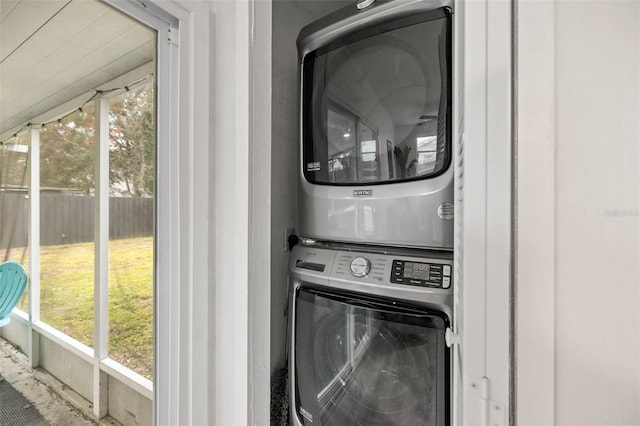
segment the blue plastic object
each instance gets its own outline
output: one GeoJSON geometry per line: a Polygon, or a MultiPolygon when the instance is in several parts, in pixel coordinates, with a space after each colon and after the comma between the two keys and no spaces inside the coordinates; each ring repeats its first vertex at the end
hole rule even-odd
{"type": "Polygon", "coordinates": [[[23,266],[19,263],[14,261],[8,261],[0,264],[0,327],[7,325],[10,321],[10,313],[17,304],[25,289],[27,282],[27,276],[23,266]]]}

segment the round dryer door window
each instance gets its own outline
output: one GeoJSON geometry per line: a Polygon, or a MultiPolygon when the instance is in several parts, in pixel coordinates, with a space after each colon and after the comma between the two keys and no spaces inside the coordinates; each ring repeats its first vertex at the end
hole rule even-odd
{"type": "Polygon", "coordinates": [[[301,424],[316,425],[445,425],[449,416],[446,400],[448,396],[448,352],[444,339],[446,321],[442,314],[401,307],[365,297],[346,296],[307,289],[300,289],[296,302],[295,367],[295,414],[301,424]]]}

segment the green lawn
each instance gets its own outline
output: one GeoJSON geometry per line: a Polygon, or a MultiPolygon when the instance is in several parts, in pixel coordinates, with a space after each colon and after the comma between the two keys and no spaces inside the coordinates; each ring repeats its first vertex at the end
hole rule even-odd
{"type": "MultiPolygon", "coordinates": [[[[153,238],[148,237],[109,241],[109,356],[151,380],[153,363],[153,238]]],[[[41,276],[41,319],[48,324],[60,330],[86,345],[93,347],[93,311],[94,243],[83,243],[57,246],[44,246],[40,248],[41,276]]]]}

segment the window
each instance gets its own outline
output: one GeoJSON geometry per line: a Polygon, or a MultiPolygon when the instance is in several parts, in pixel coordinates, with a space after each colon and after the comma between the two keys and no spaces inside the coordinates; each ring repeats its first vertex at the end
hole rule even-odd
{"type": "Polygon", "coordinates": [[[95,201],[95,108],[88,104],[82,111],[77,111],[60,120],[46,125],[40,132],[40,310],[41,320],[89,347],[93,347],[94,303],[94,269],[95,235],[94,231],[95,201]]]}
{"type": "MultiPolygon", "coordinates": [[[[114,379],[136,391],[128,394],[128,406],[117,408],[142,423],[151,418],[151,400],[158,395],[149,379],[153,379],[153,306],[163,313],[167,304],[153,301],[157,279],[163,289],[170,284],[155,258],[158,243],[171,260],[177,251],[162,240],[165,235],[180,233],[167,225],[167,209],[156,206],[156,164],[173,183],[177,179],[172,142],[176,141],[178,108],[167,100],[178,98],[179,45],[167,41],[165,35],[178,33],[180,21],[161,7],[143,8],[137,1],[79,0],[44,3],[28,0],[12,3],[2,21],[19,30],[11,38],[1,39],[5,54],[1,68],[12,72],[0,73],[0,136],[5,148],[0,147],[0,160],[27,167],[23,184],[1,174],[10,170],[3,166],[0,172],[0,208],[11,205],[1,197],[4,193],[21,191],[26,209],[19,215],[2,215],[0,222],[16,216],[29,222],[20,233],[24,242],[15,237],[0,248],[0,252],[8,258],[20,257],[30,273],[32,299],[20,307],[31,312],[27,345],[35,349],[41,335],[63,350],[30,352],[31,361],[48,369],[52,375],[79,385],[75,390],[92,402],[95,416],[105,415],[116,388],[103,381],[114,379]],[[69,376],[69,359],[90,365],[94,373],[69,376]],[[156,101],[161,105],[156,123],[156,101]]],[[[164,201],[176,198],[173,185],[161,185],[164,201]]],[[[0,243],[8,241],[9,226],[0,223],[0,243]]]]}
{"type": "Polygon", "coordinates": [[[425,137],[418,137],[416,141],[417,149],[417,174],[420,175],[433,173],[436,166],[437,152],[437,136],[427,136],[425,137]]]}
{"type": "MultiPolygon", "coordinates": [[[[20,262],[27,269],[29,256],[28,245],[29,230],[28,219],[28,194],[30,171],[28,156],[30,144],[30,136],[29,131],[22,131],[4,143],[0,148],[0,262],[11,260],[20,262]]],[[[25,291],[17,306],[24,311],[28,311],[28,291],[25,291]]]]}
{"type": "Polygon", "coordinates": [[[339,183],[377,181],[379,174],[377,129],[371,124],[334,102],[328,111],[327,129],[328,151],[328,171],[331,183],[339,183]]]}
{"type": "Polygon", "coordinates": [[[108,304],[109,320],[109,357],[151,380],[153,371],[153,303],[155,176],[155,116],[154,93],[152,86],[148,85],[139,90],[131,91],[111,100],[109,111],[110,130],[109,151],[109,219],[110,223],[108,304]]]}

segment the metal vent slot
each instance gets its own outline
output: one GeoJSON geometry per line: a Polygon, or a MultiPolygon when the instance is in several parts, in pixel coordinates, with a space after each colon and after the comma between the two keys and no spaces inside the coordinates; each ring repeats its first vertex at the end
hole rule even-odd
{"type": "Polygon", "coordinates": [[[297,260],[296,263],[296,267],[306,269],[312,270],[320,272],[324,272],[325,266],[324,264],[321,264],[303,261],[301,260],[297,260]]]}

